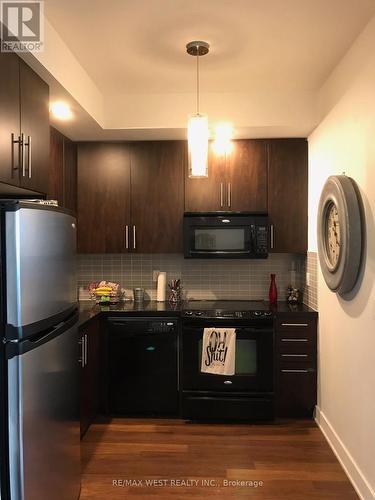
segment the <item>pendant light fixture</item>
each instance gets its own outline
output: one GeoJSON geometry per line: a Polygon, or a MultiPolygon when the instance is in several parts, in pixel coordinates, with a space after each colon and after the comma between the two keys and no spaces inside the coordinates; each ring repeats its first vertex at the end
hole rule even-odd
{"type": "Polygon", "coordinates": [[[206,55],[209,51],[209,43],[202,41],[192,41],[185,46],[188,54],[196,57],[196,84],[197,88],[196,101],[196,113],[189,117],[188,126],[188,142],[189,164],[189,177],[208,177],[208,141],[209,137],[208,124],[208,120],[207,116],[200,113],[199,107],[200,103],[199,84],[199,57],[206,55]]]}

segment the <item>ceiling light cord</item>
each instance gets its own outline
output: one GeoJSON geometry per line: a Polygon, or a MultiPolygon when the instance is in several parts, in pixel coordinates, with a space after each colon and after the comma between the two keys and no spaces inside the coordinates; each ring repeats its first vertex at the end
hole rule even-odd
{"type": "Polygon", "coordinates": [[[197,68],[196,75],[196,82],[197,90],[196,94],[197,100],[196,104],[197,110],[197,115],[199,115],[199,107],[200,101],[199,103],[200,98],[199,91],[199,46],[197,46],[197,52],[196,59],[197,63],[196,64],[197,68]]]}

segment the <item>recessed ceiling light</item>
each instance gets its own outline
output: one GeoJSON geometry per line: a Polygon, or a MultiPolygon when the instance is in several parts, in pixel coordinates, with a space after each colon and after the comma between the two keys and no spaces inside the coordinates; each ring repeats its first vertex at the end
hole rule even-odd
{"type": "Polygon", "coordinates": [[[50,110],[54,117],[60,120],[68,120],[72,118],[73,114],[69,105],[66,103],[62,101],[57,101],[53,103],[52,103],[50,107],[50,110]]]}
{"type": "Polygon", "coordinates": [[[233,146],[232,142],[233,132],[233,124],[224,122],[218,124],[215,128],[215,138],[212,146],[214,150],[217,155],[223,155],[230,154],[232,150],[233,146]]]}

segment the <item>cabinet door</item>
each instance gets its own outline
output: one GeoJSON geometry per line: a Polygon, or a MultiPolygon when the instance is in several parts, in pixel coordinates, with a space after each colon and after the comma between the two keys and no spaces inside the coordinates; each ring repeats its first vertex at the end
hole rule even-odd
{"type": "Polygon", "coordinates": [[[50,130],[50,156],[49,177],[48,198],[59,201],[59,206],[63,206],[64,196],[64,136],[57,130],[51,127],[50,130]]]}
{"type": "Polygon", "coordinates": [[[49,178],[48,198],[58,200],[59,205],[76,213],[77,209],[77,148],[76,144],[67,138],[57,130],[52,127],[50,129],[50,155],[49,178]]]}
{"type": "Polygon", "coordinates": [[[49,87],[22,59],[20,62],[20,101],[21,131],[24,135],[24,165],[21,171],[21,186],[25,188],[30,189],[44,193],[48,193],[49,165],[49,144],[50,138],[49,115],[49,87]]]}
{"type": "Polygon", "coordinates": [[[276,373],[276,408],[277,416],[290,418],[299,417],[312,417],[317,399],[317,322],[315,314],[296,313],[279,316],[275,321],[276,373]]]}
{"type": "Polygon", "coordinates": [[[127,251],[126,225],[130,230],[130,164],[129,145],[118,143],[81,143],[78,147],[78,251],[82,253],[119,253],[127,251]]]}
{"type": "Polygon", "coordinates": [[[81,436],[85,433],[90,425],[95,419],[99,412],[102,400],[102,355],[103,355],[100,325],[99,321],[94,321],[85,326],[81,331],[81,340],[83,347],[84,364],[82,362],[81,395],[81,436]]]}
{"type": "Polygon", "coordinates": [[[77,144],[68,139],[64,137],[64,207],[70,210],[75,213],[77,212],[77,144]]]}
{"type": "Polygon", "coordinates": [[[305,253],[307,249],[307,227],[308,181],[308,147],[306,139],[277,139],[269,141],[269,171],[268,194],[268,207],[270,222],[273,226],[273,247],[270,251],[277,252],[305,253]]]}
{"type": "Polygon", "coordinates": [[[225,199],[225,157],[216,155],[210,144],[208,158],[208,178],[189,178],[188,165],[186,161],[185,176],[185,211],[190,212],[207,212],[227,210],[225,199]]]}
{"type": "Polygon", "coordinates": [[[237,140],[233,142],[233,149],[231,153],[227,158],[226,195],[226,203],[228,210],[241,211],[267,212],[267,145],[265,141],[261,140],[237,140]]]}
{"type": "Polygon", "coordinates": [[[184,168],[186,157],[186,146],[185,141],[160,141],[156,142],[142,142],[134,143],[131,147],[131,191],[132,235],[131,246],[133,251],[145,253],[174,253],[182,251],[184,199],[184,168]],[[135,226],[135,239],[132,231],[135,226]]]}
{"type": "Polygon", "coordinates": [[[19,153],[17,144],[12,144],[12,133],[16,141],[20,133],[19,102],[19,60],[18,56],[12,53],[4,53],[0,52],[0,153],[0,182],[3,182],[18,186],[19,184],[19,153]]]}

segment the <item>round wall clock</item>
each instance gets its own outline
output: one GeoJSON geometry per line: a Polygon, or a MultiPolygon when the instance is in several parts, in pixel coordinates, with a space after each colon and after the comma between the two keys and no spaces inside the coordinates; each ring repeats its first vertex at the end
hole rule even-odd
{"type": "Polygon", "coordinates": [[[358,188],[354,180],[344,175],[329,177],[324,186],[319,203],[318,218],[318,247],[320,264],[325,281],[331,290],[342,295],[349,293],[353,288],[357,280],[362,260],[363,230],[363,223],[362,204],[358,188]]]}

